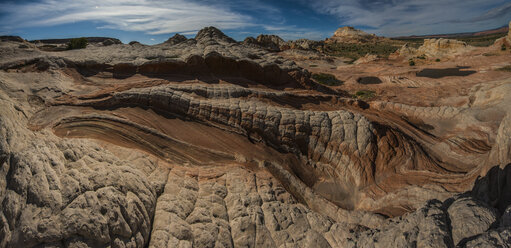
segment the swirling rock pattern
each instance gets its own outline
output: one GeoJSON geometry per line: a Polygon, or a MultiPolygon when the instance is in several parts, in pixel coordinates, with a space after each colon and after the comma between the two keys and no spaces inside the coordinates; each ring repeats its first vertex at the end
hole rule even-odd
{"type": "Polygon", "coordinates": [[[309,73],[289,61],[267,51],[237,43],[218,30],[210,27],[201,31],[195,39],[176,38],[166,43],[154,46],[115,44],[65,52],[43,52],[34,47],[19,48],[19,39],[0,41],[0,182],[0,247],[455,247],[509,246],[510,241],[510,147],[509,81],[474,87],[470,104],[460,107],[419,107],[388,102],[365,102],[345,97],[345,93],[316,84],[309,79],[309,73]]]}

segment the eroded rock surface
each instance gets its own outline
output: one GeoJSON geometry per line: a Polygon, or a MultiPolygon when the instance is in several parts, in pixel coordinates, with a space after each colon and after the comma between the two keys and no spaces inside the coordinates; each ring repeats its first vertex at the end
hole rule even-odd
{"type": "Polygon", "coordinates": [[[411,47],[406,44],[397,51],[401,56],[409,57],[418,56],[425,56],[429,58],[437,58],[450,57],[454,56],[471,51],[472,47],[468,45],[464,42],[456,40],[439,38],[441,39],[425,39],[423,45],[416,49],[416,48],[411,47]]]}
{"type": "Polygon", "coordinates": [[[464,106],[423,107],[385,101],[366,102],[348,97],[346,93],[313,83],[309,72],[265,49],[236,42],[214,27],[199,31],[194,40],[176,36],[156,46],[114,44],[60,52],[41,51],[35,46],[19,47],[26,41],[8,38],[0,42],[0,178],[0,247],[456,247],[508,246],[511,240],[510,201],[511,197],[509,85],[509,80],[500,80],[474,86],[469,93],[470,103],[464,106]]]}
{"type": "Polygon", "coordinates": [[[369,42],[373,42],[385,40],[385,39],[386,38],[377,36],[374,34],[370,34],[360,30],[354,28],[349,26],[345,26],[340,28],[336,30],[332,37],[327,39],[326,42],[329,43],[354,43],[369,42]]]}

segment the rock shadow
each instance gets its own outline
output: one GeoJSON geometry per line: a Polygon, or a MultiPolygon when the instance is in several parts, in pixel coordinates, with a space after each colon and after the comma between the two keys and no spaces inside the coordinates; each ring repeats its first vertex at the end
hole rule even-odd
{"type": "Polygon", "coordinates": [[[480,177],[475,181],[474,186],[470,193],[472,195],[478,199],[498,209],[500,211],[501,215],[510,204],[511,206],[511,163],[502,168],[496,166],[489,170],[487,174],[483,177],[480,177]]]}

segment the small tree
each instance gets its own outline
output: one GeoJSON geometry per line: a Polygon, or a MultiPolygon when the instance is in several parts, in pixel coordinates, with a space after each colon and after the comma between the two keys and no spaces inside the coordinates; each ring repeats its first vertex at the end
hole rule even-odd
{"type": "Polygon", "coordinates": [[[409,64],[410,66],[414,66],[415,64],[414,60],[410,59],[409,62],[409,64]]]}
{"type": "Polygon", "coordinates": [[[83,38],[74,38],[69,41],[67,49],[69,50],[76,49],[81,49],[86,48],[86,47],[88,44],[87,39],[82,37],[83,38]]]}

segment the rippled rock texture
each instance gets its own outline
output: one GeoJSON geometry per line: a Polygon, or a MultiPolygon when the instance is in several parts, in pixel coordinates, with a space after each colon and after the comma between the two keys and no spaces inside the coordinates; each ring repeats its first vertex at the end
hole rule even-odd
{"type": "Polygon", "coordinates": [[[162,44],[154,46],[116,44],[62,52],[43,52],[32,46],[19,47],[23,40],[10,39],[0,42],[0,203],[0,247],[416,247],[471,247],[504,246],[510,244],[511,162],[510,81],[497,81],[475,87],[471,93],[471,104],[466,106],[420,107],[383,101],[365,102],[351,98],[345,93],[314,83],[307,71],[268,51],[234,41],[215,28],[203,29],[194,40],[177,36],[162,44]]]}

